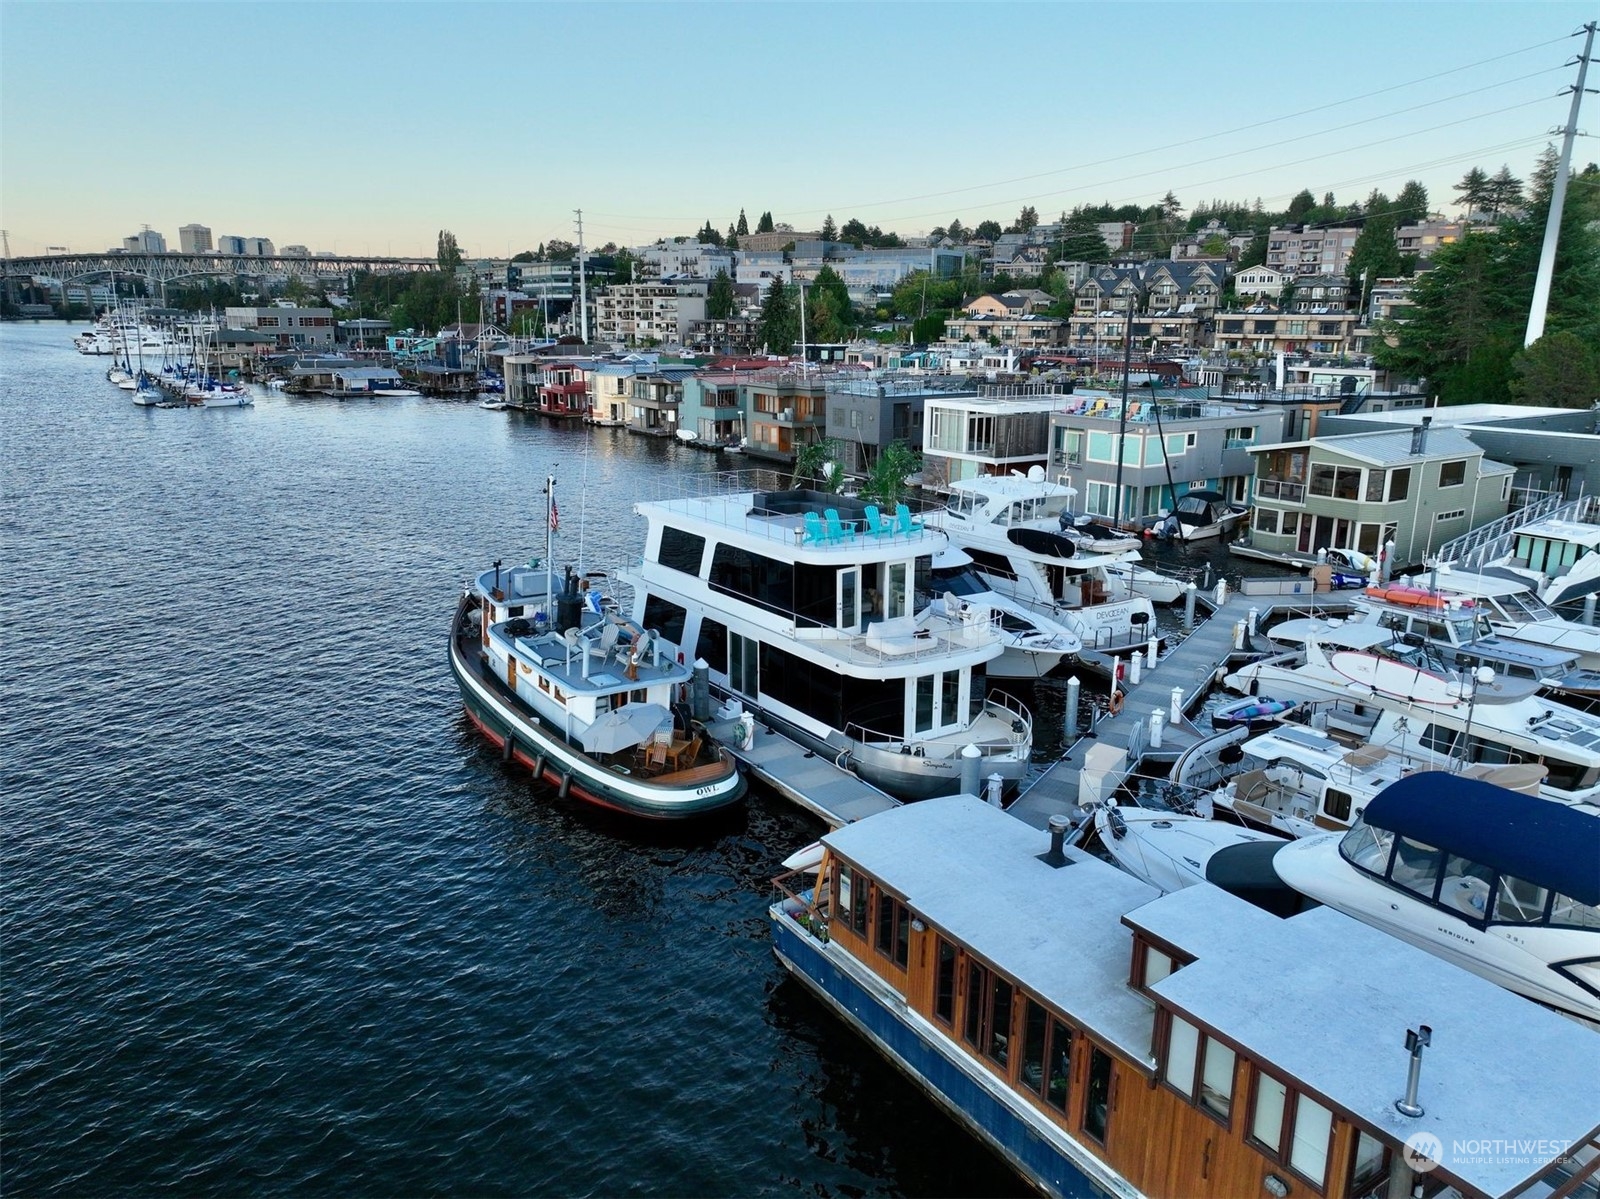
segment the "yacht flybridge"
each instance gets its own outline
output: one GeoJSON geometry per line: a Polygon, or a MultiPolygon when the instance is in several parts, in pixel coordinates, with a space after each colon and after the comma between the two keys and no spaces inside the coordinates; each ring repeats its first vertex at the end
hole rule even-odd
{"type": "Polygon", "coordinates": [[[932,561],[947,539],[915,520],[903,505],[893,514],[849,497],[801,489],[773,490],[771,471],[720,475],[711,494],[638,503],[634,509],[648,521],[645,555],[637,570],[623,575],[634,591],[636,624],[654,630],[708,664],[711,683],[770,727],[849,768],[896,797],[919,798],[958,791],[963,751],[971,745],[982,756],[981,773],[1013,783],[1025,776],[1032,748],[1032,716],[1014,698],[987,692],[988,668],[1007,648],[1004,638],[981,605],[932,601],[919,609],[917,597],[933,595],[932,561]]]}

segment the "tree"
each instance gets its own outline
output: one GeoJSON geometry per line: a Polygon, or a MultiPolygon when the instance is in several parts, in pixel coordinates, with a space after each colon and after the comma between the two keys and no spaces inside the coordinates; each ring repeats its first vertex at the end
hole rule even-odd
{"type": "Polygon", "coordinates": [[[628,249],[621,249],[614,255],[611,282],[621,284],[631,283],[634,277],[637,260],[633,254],[628,249]]]}
{"type": "Polygon", "coordinates": [[[815,484],[830,490],[830,484],[842,481],[842,470],[837,463],[837,447],[832,439],[823,438],[818,440],[805,443],[797,447],[792,472],[792,487],[800,488],[808,484],[815,484]]]}
{"type": "Polygon", "coordinates": [[[766,211],[760,216],[756,231],[758,233],[770,233],[775,231],[775,226],[771,211],[766,211]]]}
{"type": "Polygon", "coordinates": [[[798,317],[789,288],[781,278],[774,277],[764,300],[759,320],[758,339],[767,347],[769,352],[787,354],[792,348],[798,336],[798,317]]]}
{"type": "Polygon", "coordinates": [[[1172,222],[1181,219],[1183,208],[1173,192],[1169,190],[1165,195],[1161,203],[1161,220],[1172,222]]]}
{"type": "Polygon", "coordinates": [[[739,247],[739,243],[736,226],[730,223],[724,245],[730,250],[737,250],[739,247]]]}
{"type": "Polygon", "coordinates": [[[1315,198],[1308,189],[1304,189],[1292,198],[1286,211],[1285,216],[1288,223],[1299,223],[1303,221],[1308,213],[1316,206],[1315,198]]]}
{"type": "Polygon", "coordinates": [[[1491,209],[1491,215],[1496,217],[1519,206],[1523,201],[1522,181],[1511,175],[1508,165],[1502,165],[1499,171],[1491,178],[1487,180],[1485,187],[1485,199],[1491,209]]]}
{"type": "Polygon", "coordinates": [[[1091,263],[1101,263],[1109,261],[1109,249],[1104,239],[1093,225],[1072,217],[1064,228],[1057,248],[1056,259],[1060,261],[1075,261],[1091,263]]]}
{"type": "Polygon", "coordinates": [[[574,261],[577,256],[577,245],[561,239],[553,239],[543,246],[543,260],[549,262],[574,261]]]}
{"type": "Polygon", "coordinates": [[[952,241],[958,243],[965,243],[971,236],[970,232],[965,228],[960,219],[952,219],[944,234],[952,241]]]}
{"type": "Polygon", "coordinates": [[[1019,233],[1026,233],[1037,227],[1039,221],[1037,209],[1030,205],[1022,208],[1012,230],[1019,233]]]}
{"type": "Polygon", "coordinates": [[[1396,219],[1388,197],[1374,189],[1365,205],[1366,221],[1352,248],[1347,264],[1347,275],[1353,289],[1362,289],[1363,275],[1369,284],[1382,277],[1395,277],[1401,272],[1402,263],[1395,239],[1396,219]]]}
{"type": "Polygon", "coordinates": [[[829,266],[823,265],[807,294],[807,333],[810,340],[817,342],[838,342],[846,339],[854,325],[854,310],[844,280],[829,266]]]}
{"type": "Polygon", "coordinates": [[[725,269],[719,269],[709,285],[706,306],[707,318],[711,320],[723,320],[733,317],[736,305],[735,294],[732,280],[725,269]]]}
{"type": "Polygon", "coordinates": [[[1002,235],[1003,231],[999,223],[993,220],[986,220],[978,224],[973,232],[973,239],[980,240],[993,241],[1002,235]]]}
{"type": "Polygon", "coordinates": [[[1417,180],[1411,180],[1406,183],[1395,200],[1392,210],[1398,223],[1426,220],[1430,213],[1429,195],[1425,186],[1417,180]]]}
{"type": "Polygon", "coordinates": [[[741,208],[736,226],[736,232],[738,236],[743,237],[748,235],[750,231],[745,211],[741,208]]]}
{"type": "Polygon", "coordinates": [[[1509,390],[1513,400],[1529,404],[1586,409],[1600,401],[1600,351],[1570,331],[1547,334],[1512,357],[1509,390]]]}
{"type": "Polygon", "coordinates": [[[723,240],[722,236],[707,219],[702,227],[696,235],[698,243],[722,246],[723,240]]]}
{"type": "Polygon", "coordinates": [[[907,499],[912,490],[906,481],[907,477],[922,471],[922,457],[906,441],[895,441],[884,447],[873,464],[860,490],[863,499],[874,501],[885,507],[890,507],[907,499]]]}
{"type": "Polygon", "coordinates": [[[1489,179],[1481,168],[1473,167],[1454,188],[1460,201],[1465,209],[1465,215],[1470,217],[1472,213],[1486,206],[1489,195],[1489,179]]]}
{"type": "Polygon", "coordinates": [[[437,245],[437,260],[440,271],[452,272],[463,263],[463,257],[454,234],[447,230],[439,230],[437,245]]]}
{"type": "Polygon", "coordinates": [[[821,230],[821,240],[826,241],[833,241],[837,240],[838,234],[836,225],[832,216],[829,213],[825,218],[821,230]]]}

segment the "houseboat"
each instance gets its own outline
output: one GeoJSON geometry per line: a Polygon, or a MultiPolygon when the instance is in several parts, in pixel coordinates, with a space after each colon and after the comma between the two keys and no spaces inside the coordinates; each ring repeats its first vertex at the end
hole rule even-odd
{"type": "Polygon", "coordinates": [[[769,912],[778,962],[817,999],[1043,1195],[1165,1199],[1438,1194],[1444,1187],[1461,1196],[1570,1195],[1581,1190],[1600,1123],[1600,1036],[1326,906],[1282,919],[1208,884],[1165,895],[1092,856],[1047,835],[965,794],[885,811],[826,834],[815,866],[779,878],[769,912]],[[1407,1087],[1414,1042],[1431,1038],[1439,1045],[1421,1063],[1420,1085],[1407,1087]],[[1501,1144],[1535,1136],[1538,1147],[1516,1155],[1477,1150],[1487,1137],[1501,1144]]]}
{"type": "Polygon", "coordinates": [[[662,633],[708,665],[711,683],[774,729],[900,798],[921,798],[958,789],[963,750],[976,746],[984,778],[997,773],[1009,785],[1025,777],[1032,749],[1032,716],[1016,699],[987,689],[988,666],[1007,649],[1001,634],[979,608],[917,602],[931,592],[932,560],[946,540],[902,509],[892,518],[857,499],[801,489],[773,490],[749,486],[774,480],[772,472],[757,471],[721,476],[724,492],[636,504],[648,524],[645,556],[637,571],[624,576],[633,588],[635,622],[662,633]]]}
{"type": "Polygon", "coordinates": [[[1150,599],[1114,585],[1106,573],[1109,565],[1137,562],[1137,551],[1125,554],[1088,554],[1060,530],[1062,517],[1076,493],[1074,489],[1045,481],[1042,469],[1034,467],[1027,476],[989,476],[953,482],[945,505],[925,517],[971,557],[991,588],[1067,625],[1078,634],[1087,650],[1123,643],[1154,628],[1154,610],[1150,599]]]}
{"type": "Polygon", "coordinates": [[[1600,1027],[1600,817],[1474,780],[1441,773],[1421,773],[1399,780],[1372,799],[1349,832],[1324,834],[1294,842],[1273,858],[1274,870],[1293,889],[1514,991],[1600,1027]]]}
{"type": "Polygon", "coordinates": [[[679,649],[650,628],[628,624],[585,597],[578,578],[568,569],[561,589],[553,589],[550,571],[533,567],[503,569],[499,563],[467,585],[457,609],[450,645],[450,662],[468,717],[507,760],[519,762],[561,793],[616,812],[656,820],[683,819],[719,810],[741,800],[746,787],[733,759],[709,736],[681,699],[693,676],[679,649]]]}

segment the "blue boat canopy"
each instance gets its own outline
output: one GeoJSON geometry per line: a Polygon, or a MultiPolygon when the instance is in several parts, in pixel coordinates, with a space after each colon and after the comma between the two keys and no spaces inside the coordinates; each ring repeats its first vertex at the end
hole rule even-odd
{"type": "Polygon", "coordinates": [[[1587,904],[1600,904],[1600,818],[1549,800],[1514,792],[1479,780],[1443,772],[1421,772],[1392,783],[1367,804],[1362,819],[1369,826],[1390,831],[1455,854],[1587,904]]]}

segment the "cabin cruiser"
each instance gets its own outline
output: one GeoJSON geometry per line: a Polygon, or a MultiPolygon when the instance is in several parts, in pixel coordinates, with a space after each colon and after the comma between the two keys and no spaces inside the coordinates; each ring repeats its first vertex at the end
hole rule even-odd
{"type": "Polygon", "coordinates": [[[683,647],[687,659],[706,662],[713,685],[776,730],[899,798],[922,798],[959,789],[963,749],[977,747],[982,774],[1015,784],[1026,775],[1032,748],[1032,717],[1017,700],[988,688],[988,667],[1008,649],[1002,631],[978,605],[917,604],[934,593],[931,565],[947,540],[900,505],[892,518],[858,499],[803,489],[762,490],[768,471],[718,476],[725,492],[638,503],[634,510],[649,522],[644,559],[625,579],[633,585],[635,621],[683,647]]]}
{"type": "Polygon", "coordinates": [[[1031,679],[1043,677],[1065,660],[1076,656],[1081,648],[1081,639],[1066,625],[1035,612],[1014,599],[991,590],[977,574],[968,555],[951,545],[936,552],[932,562],[930,603],[941,604],[943,613],[962,616],[968,608],[976,611],[996,628],[1005,644],[1005,652],[988,666],[989,677],[1031,679]]]}
{"type": "Polygon", "coordinates": [[[1186,541],[1195,541],[1219,537],[1233,528],[1246,518],[1249,510],[1246,506],[1230,502],[1219,492],[1208,490],[1194,490],[1180,496],[1172,513],[1157,519],[1151,527],[1151,532],[1156,536],[1186,541]]]}
{"type": "Polygon", "coordinates": [[[1139,554],[1086,554],[1059,530],[1061,516],[1076,493],[1074,488],[1047,482],[1037,466],[1026,476],[989,476],[953,482],[944,507],[925,516],[973,559],[975,568],[993,590],[1015,598],[1031,609],[1061,621],[1077,632],[1088,650],[1130,640],[1135,631],[1154,628],[1154,609],[1149,598],[1136,594],[1117,599],[1106,569],[1115,564],[1136,562],[1139,554]]]}
{"type": "Polygon", "coordinates": [[[1600,524],[1578,520],[1547,518],[1518,527],[1512,554],[1494,564],[1498,568],[1528,580],[1538,592],[1541,600],[1552,608],[1577,601],[1600,591],[1600,524]]]}
{"type": "Polygon", "coordinates": [[[1242,845],[1282,846],[1282,839],[1268,833],[1210,819],[1211,812],[1185,813],[1118,804],[1112,799],[1096,807],[1092,819],[1101,844],[1119,867],[1165,894],[1211,880],[1211,865],[1223,852],[1242,845]]]}
{"type": "Polygon", "coordinates": [[[1283,848],[1272,860],[1276,874],[1297,891],[1530,998],[1600,1026],[1600,817],[1448,773],[1419,773],[1397,781],[1371,800],[1350,831],[1308,837],[1283,848]]]}
{"type": "Polygon", "coordinates": [[[1123,533],[1099,522],[1091,514],[1064,512],[1059,516],[1059,532],[1085,553],[1116,554],[1139,550],[1143,543],[1137,535],[1123,533]]]}

